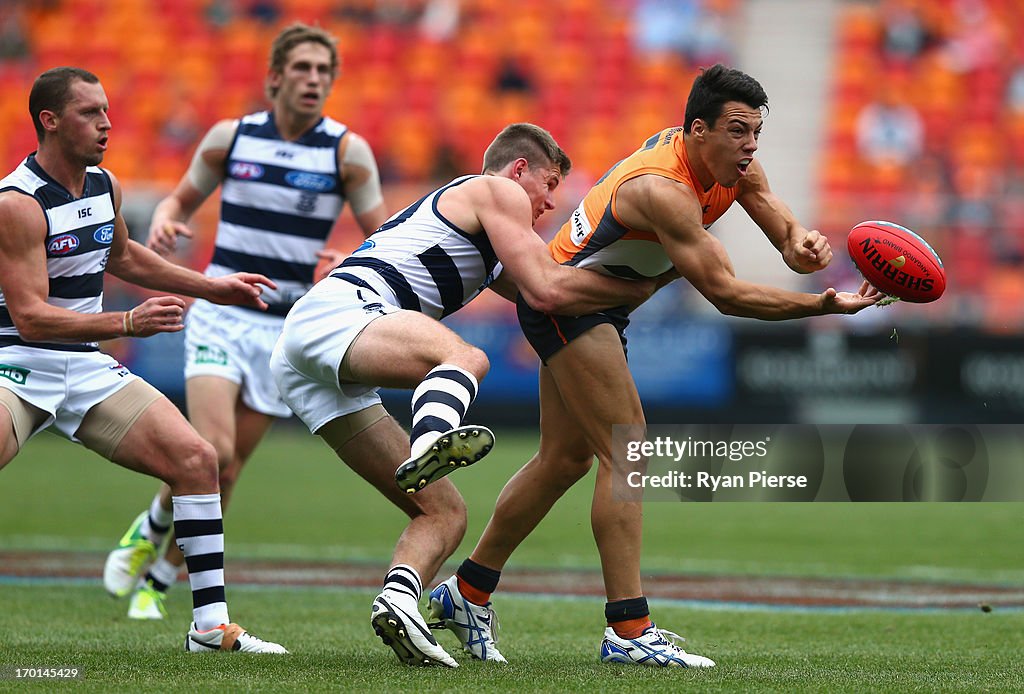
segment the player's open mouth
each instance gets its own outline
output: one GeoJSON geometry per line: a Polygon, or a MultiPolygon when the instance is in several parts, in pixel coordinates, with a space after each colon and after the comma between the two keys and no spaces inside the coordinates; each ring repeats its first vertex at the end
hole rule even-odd
{"type": "Polygon", "coordinates": [[[738,164],[738,169],[741,176],[745,176],[747,172],[748,168],[752,161],[753,160],[749,158],[740,160],[738,164]]]}

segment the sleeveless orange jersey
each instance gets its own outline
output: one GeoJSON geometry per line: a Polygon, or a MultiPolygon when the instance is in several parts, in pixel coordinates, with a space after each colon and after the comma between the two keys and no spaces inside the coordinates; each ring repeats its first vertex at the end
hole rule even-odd
{"type": "Polygon", "coordinates": [[[716,183],[707,191],[703,190],[689,165],[685,149],[683,127],[667,128],[646,141],[641,149],[619,162],[596,183],[549,245],[553,258],[560,263],[587,268],[607,274],[625,278],[655,277],[673,267],[655,233],[632,230],[622,224],[615,210],[617,190],[622,183],[643,174],[656,174],[688,185],[694,190],[703,209],[702,223],[706,228],[723,215],[736,198],[736,189],[723,187],[716,183]]]}

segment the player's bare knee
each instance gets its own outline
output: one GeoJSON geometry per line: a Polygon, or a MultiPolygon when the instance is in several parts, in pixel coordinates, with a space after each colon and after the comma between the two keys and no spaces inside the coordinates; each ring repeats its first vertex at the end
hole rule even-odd
{"type": "Polygon", "coordinates": [[[219,488],[219,470],[216,451],[210,443],[196,434],[188,440],[180,442],[178,449],[173,454],[175,459],[172,463],[171,479],[165,480],[173,488],[185,485],[190,488],[210,490],[211,492],[219,488]]]}
{"type": "Polygon", "coordinates": [[[591,469],[595,459],[593,453],[585,450],[574,450],[554,448],[546,448],[541,455],[541,464],[546,466],[550,470],[555,482],[559,484],[564,489],[568,489],[585,476],[591,469]]]}
{"type": "Polygon", "coordinates": [[[474,375],[478,382],[483,380],[489,371],[490,365],[487,355],[484,351],[474,346],[467,343],[463,343],[458,351],[450,361],[456,365],[468,371],[474,375]]]}
{"type": "Polygon", "coordinates": [[[461,528],[460,536],[465,532],[467,521],[467,509],[464,499],[450,480],[439,480],[422,491],[411,497],[406,497],[413,502],[413,511],[409,514],[412,518],[421,515],[426,515],[436,518],[447,526],[451,525],[453,529],[461,528]]]}
{"type": "Polygon", "coordinates": [[[240,470],[240,466],[232,464],[227,466],[221,466],[219,473],[219,482],[221,493],[224,494],[229,493],[234,487],[239,477],[240,470]]]}
{"type": "Polygon", "coordinates": [[[234,461],[234,452],[233,447],[229,441],[217,441],[215,442],[210,442],[213,447],[217,461],[218,467],[222,475],[232,475],[237,478],[237,470],[233,474],[231,471],[234,461]]]}
{"type": "Polygon", "coordinates": [[[567,489],[571,487],[588,474],[593,464],[595,458],[591,455],[571,458],[566,458],[564,463],[558,467],[558,480],[563,488],[567,489]]]}

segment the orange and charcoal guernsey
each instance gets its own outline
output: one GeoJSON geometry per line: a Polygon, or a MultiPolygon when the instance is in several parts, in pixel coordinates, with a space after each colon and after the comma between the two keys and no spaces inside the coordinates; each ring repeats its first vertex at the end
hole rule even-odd
{"type": "Polygon", "coordinates": [[[689,164],[685,148],[683,127],[679,126],[666,129],[648,139],[639,150],[613,166],[592,188],[549,245],[553,258],[559,263],[586,268],[622,278],[637,279],[656,276],[670,269],[672,265],[655,233],[631,229],[622,224],[616,212],[616,194],[621,184],[638,176],[649,174],[659,175],[687,185],[695,191],[703,211],[702,223],[706,228],[723,215],[736,198],[736,188],[726,188],[716,183],[708,190],[703,190],[689,164]]]}

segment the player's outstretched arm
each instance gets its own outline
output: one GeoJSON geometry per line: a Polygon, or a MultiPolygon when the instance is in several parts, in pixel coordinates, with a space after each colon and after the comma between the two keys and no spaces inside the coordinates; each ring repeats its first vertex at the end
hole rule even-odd
{"type": "Polygon", "coordinates": [[[532,212],[529,198],[520,186],[511,180],[498,177],[482,177],[480,187],[475,206],[478,218],[504,268],[502,275],[508,275],[531,307],[546,314],[581,315],[623,305],[638,305],[650,297],[657,287],[657,280],[635,281],[609,277],[592,271],[560,265],[552,258],[546,245],[532,229],[532,212]]]}
{"type": "Polygon", "coordinates": [[[207,299],[215,303],[243,305],[263,309],[267,306],[260,298],[263,286],[274,288],[275,284],[265,276],[253,273],[236,273],[222,277],[211,278],[195,271],[169,262],[153,251],[128,238],[127,226],[119,212],[121,201],[121,188],[116,179],[111,175],[114,193],[115,213],[114,235],[107,268],[110,273],[128,282],[145,288],[207,299]]]}
{"type": "Polygon", "coordinates": [[[46,220],[37,202],[28,196],[15,192],[0,194],[0,245],[0,284],[8,310],[21,338],[28,342],[92,342],[130,335],[146,336],[161,332],[172,332],[182,329],[184,302],[178,297],[154,297],[128,312],[81,313],[48,304],[49,285],[44,242],[47,232],[46,220]]]}
{"type": "Polygon", "coordinates": [[[804,274],[824,269],[832,261],[832,251],[826,237],[816,230],[808,230],[799,223],[787,205],[771,191],[761,163],[754,159],[751,163],[746,176],[739,182],[737,200],[782,255],[787,265],[796,272],[804,274]]]}
{"type": "Polygon", "coordinates": [[[175,251],[178,237],[193,238],[193,233],[187,225],[188,220],[223,180],[227,153],[238,126],[238,120],[224,120],[214,125],[207,133],[195,151],[189,168],[170,195],[159,202],[154,210],[147,239],[146,246],[161,255],[166,255],[175,251]]]}
{"type": "Polygon", "coordinates": [[[876,303],[881,296],[865,284],[858,293],[837,292],[832,287],[819,294],[796,292],[766,285],[753,284],[736,278],[731,262],[722,244],[702,227],[700,205],[692,189],[659,176],[641,176],[622,185],[617,195],[617,210],[621,219],[630,227],[655,232],[678,273],[699,291],[723,314],[767,320],[781,320],[833,313],[854,313],[876,303]]]}

